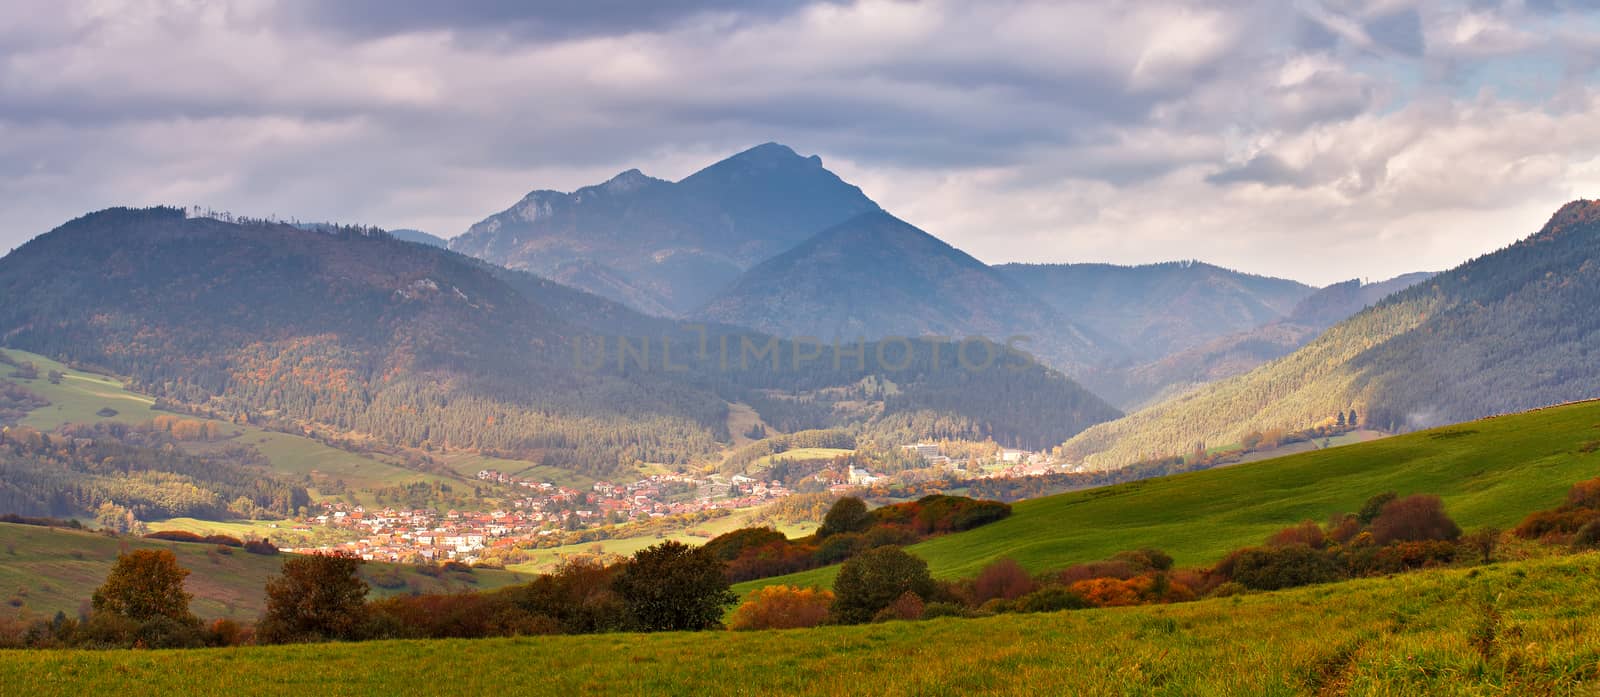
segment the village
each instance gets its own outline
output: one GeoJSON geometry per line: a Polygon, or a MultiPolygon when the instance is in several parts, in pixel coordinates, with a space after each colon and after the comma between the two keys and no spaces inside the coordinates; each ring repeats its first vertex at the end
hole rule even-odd
{"type": "MultiPolygon", "coordinates": [[[[347,532],[352,540],[298,551],[342,552],[373,561],[424,563],[451,561],[475,564],[489,548],[536,543],[555,544],[561,533],[706,512],[751,509],[774,503],[795,493],[776,480],[766,481],[742,474],[698,477],[684,474],[653,474],[630,483],[596,482],[586,490],[523,478],[486,468],[476,473],[477,480],[507,488],[516,493],[503,508],[486,511],[374,508],[344,501],[324,501],[320,513],[295,523],[295,532],[312,532],[313,526],[347,532]]],[[[886,475],[851,466],[825,490],[839,497],[896,483],[923,480],[944,472],[965,479],[1012,478],[1081,471],[1082,467],[1053,463],[1047,454],[1002,448],[991,460],[981,462],[974,458],[955,460],[945,455],[938,444],[903,445],[904,451],[921,457],[928,468],[886,475]]]]}

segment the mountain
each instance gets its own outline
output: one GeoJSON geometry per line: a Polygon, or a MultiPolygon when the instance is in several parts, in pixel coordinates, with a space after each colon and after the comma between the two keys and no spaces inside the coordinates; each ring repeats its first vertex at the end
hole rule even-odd
{"type": "Polygon", "coordinates": [[[691,312],[746,269],[797,244],[821,230],[878,207],[859,190],[823,167],[820,157],[802,157],[786,146],[770,142],[727,158],[675,183],[628,170],[604,183],[567,193],[544,190],[531,192],[515,205],[474,225],[450,243],[450,249],[498,264],[566,281],[581,288],[646,311],[682,315],[691,312]]]}
{"type": "Polygon", "coordinates": [[[1336,411],[1355,409],[1366,427],[1407,430],[1600,396],[1600,315],[1592,311],[1600,302],[1600,202],[1581,200],[1564,205],[1537,234],[1401,291],[1336,325],[1297,351],[1243,374],[1086,431],[1063,445],[1064,454],[1096,466],[1118,466],[1150,456],[1188,452],[1198,443],[1218,445],[1236,442],[1249,432],[1278,427],[1302,427],[1329,419],[1336,411]]]}
{"type": "Polygon", "coordinates": [[[869,344],[861,361],[799,358],[796,345],[738,327],[689,325],[643,315],[627,307],[526,273],[500,268],[447,250],[399,241],[377,229],[349,227],[304,228],[268,222],[188,218],[179,208],[113,209],[86,215],[34,239],[0,260],[0,344],[131,376],[133,387],[179,409],[197,409],[231,418],[432,450],[461,450],[506,456],[598,475],[624,474],[637,462],[675,466],[716,461],[728,439],[729,403],[750,404],[775,431],[847,427],[872,438],[988,437],[1017,446],[1039,447],[1120,413],[1057,372],[1010,355],[1005,369],[972,372],[954,364],[953,348],[926,343],[882,354],[869,344]]]}
{"type": "Polygon", "coordinates": [[[445,249],[448,245],[448,241],[443,238],[416,229],[396,229],[388,231],[390,235],[396,239],[445,249]]]}
{"type": "Polygon", "coordinates": [[[749,327],[781,336],[832,339],[937,336],[961,338],[980,335],[1001,343],[1013,335],[1026,338],[1017,347],[1034,353],[1068,374],[1116,354],[1121,349],[1080,326],[998,271],[933,236],[883,211],[862,214],[820,233],[792,249],[751,268],[697,313],[701,318],[749,327]]]}
{"type": "Polygon", "coordinates": [[[1325,330],[1393,293],[1430,278],[1432,273],[1411,273],[1381,282],[1363,284],[1359,279],[1343,282],[1318,290],[1298,301],[1287,316],[1128,368],[1102,371],[1080,376],[1091,389],[1121,406],[1128,407],[1153,404],[1203,385],[1247,372],[1269,361],[1286,355],[1315,338],[1325,330]]]}
{"type": "Polygon", "coordinates": [[[1172,262],[1137,266],[1123,266],[1107,264],[1004,264],[995,269],[1082,325],[1127,347],[1134,360],[1149,360],[1194,347],[1223,336],[1251,329],[1283,318],[1317,289],[1294,281],[1243,273],[1199,262],[1172,262]]]}

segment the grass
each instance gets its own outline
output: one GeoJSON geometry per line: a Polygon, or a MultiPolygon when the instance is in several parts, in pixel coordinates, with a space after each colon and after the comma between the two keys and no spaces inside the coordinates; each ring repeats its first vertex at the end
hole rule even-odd
{"type": "MultiPolygon", "coordinates": [[[[753,522],[753,513],[758,509],[742,509],[727,517],[710,520],[687,529],[677,529],[659,533],[562,546],[538,550],[532,560],[519,564],[509,565],[508,569],[523,573],[545,573],[554,570],[565,557],[581,554],[601,553],[628,556],[637,551],[664,541],[673,540],[692,545],[703,544],[713,537],[743,527],[762,524],[753,522]]],[[[810,523],[786,523],[773,526],[792,538],[811,534],[818,526],[810,523]]]]}
{"type": "MultiPolygon", "coordinates": [[[[933,539],[908,548],[928,561],[937,577],[970,577],[995,558],[1010,556],[1032,571],[1056,569],[1078,562],[1101,559],[1122,550],[1156,546],[1170,553],[1179,565],[1212,564],[1232,549],[1258,544],[1277,529],[1307,519],[1325,521],[1331,514],[1357,510],[1368,497],[1386,491],[1442,495],[1450,514],[1467,530],[1487,525],[1510,527],[1530,512],[1557,505],[1573,482],[1600,475],[1600,452],[1582,453],[1581,445],[1600,437],[1600,402],[1588,402],[1513,415],[1274,459],[1019,502],[1010,518],[966,533],[933,539]]],[[[740,593],[776,583],[809,586],[830,585],[837,566],[739,585],[740,593]]]]}
{"type": "Polygon", "coordinates": [[[242,540],[254,537],[269,539],[279,546],[297,548],[331,545],[356,539],[362,536],[362,531],[326,526],[313,526],[310,532],[294,531],[295,522],[289,521],[236,520],[232,521],[214,521],[191,518],[172,518],[147,522],[146,526],[151,532],[162,531],[181,531],[204,535],[220,534],[232,536],[242,540]]]}
{"type": "Polygon", "coordinates": [[[836,457],[853,453],[852,449],[824,448],[797,448],[775,454],[764,456],[753,461],[748,470],[753,471],[766,469],[776,460],[802,461],[815,460],[831,460],[836,457]]]}
{"type": "Polygon", "coordinates": [[[1463,570],[1443,570],[1178,605],[750,633],[720,632],[395,642],[169,651],[0,651],[0,683],[20,694],[45,696],[116,692],[125,695],[413,694],[423,685],[429,694],[896,695],[1031,694],[1118,695],[1372,695],[1591,694],[1600,669],[1600,556],[1589,554],[1463,570]]]}
{"type": "MultiPolygon", "coordinates": [[[[285,557],[249,554],[237,548],[223,555],[215,545],[168,542],[131,537],[113,537],[91,532],[0,523],[0,602],[0,615],[46,618],[61,610],[74,616],[103,581],[119,553],[140,548],[163,548],[173,550],[182,566],[193,572],[185,586],[194,596],[192,607],[201,617],[254,619],[262,609],[264,585],[270,576],[277,574],[285,557]]],[[[418,573],[419,566],[368,564],[362,568],[365,576],[391,569],[397,571],[407,587],[393,589],[373,588],[375,596],[407,593],[414,589],[426,592],[453,592],[471,589],[490,589],[526,581],[519,574],[482,568],[473,572],[474,583],[448,578],[437,579],[418,573]]]]}

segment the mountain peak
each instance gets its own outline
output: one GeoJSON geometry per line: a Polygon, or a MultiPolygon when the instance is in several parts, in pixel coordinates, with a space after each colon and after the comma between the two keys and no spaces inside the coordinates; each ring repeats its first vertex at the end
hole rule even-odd
{"type": "Polygon", "coordinates": [[[654,184],[665,183],[663,180],[657,179],[644,174],[636,167],[622,172],[600,185],[601,189],[608,193],[628,193],[654,184]]]}
{"type": "Polygon", "coordinates": [[[1534,239],[1548,239],[1562,234],[1574,227],[1600,224],[1600,200],[1579,199],[1563,205],[1554,215],[1534,239]]]}

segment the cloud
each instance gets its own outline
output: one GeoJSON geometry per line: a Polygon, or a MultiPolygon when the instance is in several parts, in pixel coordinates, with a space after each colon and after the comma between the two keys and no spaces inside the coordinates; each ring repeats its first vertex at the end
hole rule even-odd
{"type": "Polygon", "coordinates": [[[7,3],[0,7],[0,203],[7,211],[0,248],[9,247],[92,208],[124,204],[198,204],[243,213],[370,223],[452,235],[536,188],[576,189],[632,167],[673,179],[752,144],[775,139],[823,159],[887,208],[985,259],[1150,261],[1185,256],[1320,282],[1447,264],[1525,233],[1591,176],[1599,136],[1581,117],[1595,104],[1600,28],[1574,19],[1582,3],[1373,1],[1157,0],[1142,3],[957,1],[469,3],[239,0],[227,3],[7,3]]]}

